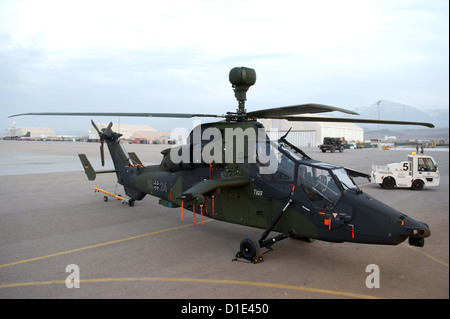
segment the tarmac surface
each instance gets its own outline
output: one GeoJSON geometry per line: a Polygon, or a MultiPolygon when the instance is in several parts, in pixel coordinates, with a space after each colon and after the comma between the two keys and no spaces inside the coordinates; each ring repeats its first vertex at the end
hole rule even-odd
{"type": "MultiPolygon", "coordinates": [[[[233,260],[242,239],[248,236],[259,238],[262,230],[211,220],[205,217],[204,225],[194,224],[189,213],[182,221],[180,210],[159,206],[157,198],[148,196],[134,206],[123,205],[117,200],[102,201],[103,195],[94,192],[94,186],[120,194],[123,190],[112,174],[100,174],[93,183],[87,180],[77,155],[84,152],[96,169],[101,169],[98,143],[61,142],[0,141],[0,299],[29,298],[79,298],[238,299],[403,298],[420,299],[424,298],[449,299],[449,151],[424,151],[436,158],[441,174],[440,186],[416,191],[405,189],[384,190],[378,185],[363,179],[356,180],[363,191],[415,219],[426,222],[431,230],[431,237],[427,238],[423,248],[409,246],[407,241],[397,246],[366,245],[349,243],[334,244],[318,241],[311,243],[288,239],[274,245],[274,250],[264,255],[264,263],[256,264],[233,260]],[[372,273],[370,265],[379,266],[380,288],[367,288],[366,283],[372,273]],[[68,288],[66,281],[79,274],[79,288],[68,288]]],[[[305,148],[305,152],[315,159],[348,167],[370,174],[372,164],[384,164],[405,160],[412,150],[346,150],[342,153],[322,153],[316,148],[305,148]]],[[[134,151],[146,164],[159,162],[163,156],[159,152],[168,145],[125,145],[126,151],[134,151]]],[[[106,168],[113,167],[107,154],[106,168]]]]}

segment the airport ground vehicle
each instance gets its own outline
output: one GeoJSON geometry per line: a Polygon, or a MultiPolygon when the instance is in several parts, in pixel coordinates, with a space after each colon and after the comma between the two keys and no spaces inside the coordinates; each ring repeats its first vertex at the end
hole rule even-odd
{"type": "Polygon", "coordinates": [[[344,137],[324,137],[323,142],[323,144],[319,146],[319,147],[323,153],[324,151],[324,153],[328,150],[332,152],[333,154],[337,149],[339,152],[343,152],[345,147],[347,143],[344,137]]]}
{"type": "Polygon", "coordinates": [[[399,163],[393,163],[385,165],[372,165],[372,181],[379,184],[386,189],[391,189],[395,187],[404,188],[410,188],[414,190],[422,190],[424,186],[438,186],[440,178],[439,170],[433,157],[425,155],[418,155],[414,152],[412,155],[408,155],[408,159],[399,163]]]}

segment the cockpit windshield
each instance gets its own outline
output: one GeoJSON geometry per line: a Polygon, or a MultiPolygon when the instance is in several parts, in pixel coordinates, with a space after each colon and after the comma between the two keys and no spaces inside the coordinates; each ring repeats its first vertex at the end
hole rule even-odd
{"type": "Polygon", "coordinates": [[[336,176],[345,192],[346,189],[354,189],[358,190],[359,189],[358,187],[348,175],[344,168],[339,168],[331,170],[335,176],[336,176]]]}

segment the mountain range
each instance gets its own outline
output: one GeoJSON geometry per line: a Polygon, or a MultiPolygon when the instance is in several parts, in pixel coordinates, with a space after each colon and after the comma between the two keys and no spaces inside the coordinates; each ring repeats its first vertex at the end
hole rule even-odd
{"type": "Polygon", "coordinates": [[[330,113],[333,116],[340,117],[373,119],[405,121],[422,122],[428,122],[435,125],[434,129],[427,128],[420,126],[388,125],[368,124],[355,123],[366,131],[364,136],[381,134],[383,138],[386,135],[395,135],[413,139],[430,138],[449,139],[449,109],[425,110],[420,110],[412,106],[390,101],[383,100],[366,107],[353,108],[352,110],[360,114],[359,116],[349,115],[336,112],[330,113]]]}
{"type": "Polygon", "coordinates": [[[365,107],[361,107],[353,110],[359,113],[361,118],[366,118],[388,120],[414,121],[421,122],[430,122],[434,124],[436,128],[442,128],[449,127],[449,109],[431,110],[420,110],[412,106],[390,101],[383,100],[378,103],[365,107]]]}

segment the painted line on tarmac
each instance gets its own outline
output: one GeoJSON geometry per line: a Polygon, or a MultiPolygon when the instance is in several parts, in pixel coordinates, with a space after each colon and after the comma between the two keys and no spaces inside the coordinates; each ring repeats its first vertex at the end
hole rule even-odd
{"type": "MultiPolygon", "coordinates": [[[[142,278],[112,278],[90,279],[79,280],[80,283],[97,283],[120,282],[175,282],[194,283],[217,284],[251,286],[267,288],[271,288],[300,291],[347,297],[362,299],[380,299],[382,298],[362,294],[358,294],[331,290],[296,286],[270,283],[227,280],[203,279],[181,278],[166,278],[144,277],[142,278]]],[[[60,284],[65,284],[66,280],[61,280],[57,281],[53,281],[31,282],[7,284],[0,285],[0,288],[10,288],[21,287],[38,286],[60,284]]]]}
{"type": "Polygon", "coordinates": [[[421,254],[434,261],[445,266],[445,267],[449,268],[449,264],[441,260],[426,253],[422,251],[418,248],[416,248],[407,244],[403,243],[402,245],[416,252],[421,254]]]}
{"type": "MultiPolygon", "coordinates": [[[[93,245],[79,248],[71,250],[61,252],[47,255],[28,259],[10,263],[0,265],[0,268],[2,268],[20,264],[36,261],[49,258],[77,252],[95,248],[109,245],[123,242],[127,241],[141,238],[162,233],[189,227],[195,225],[192,222],[191,224],[174,227],[153,232],[139,235],[121,239],[107,242],[93,245]]],[[[213,221],[213,219],[204,221],[205,222],[213,221]]]]}

